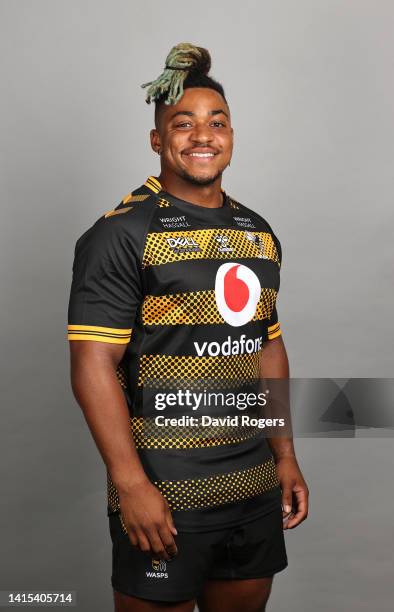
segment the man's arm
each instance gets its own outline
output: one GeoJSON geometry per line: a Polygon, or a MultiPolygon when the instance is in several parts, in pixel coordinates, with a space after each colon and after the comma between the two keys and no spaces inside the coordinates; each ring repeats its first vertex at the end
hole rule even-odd
{"type": "MultiPolygon", "coordinates": [[[[289,514],[294,508],[294,516],[284,524],[284,528],[293,528],[303,521],[308,515],[308,500],[309,492],[297,461],[292,437],[281,436],[266,438],[274,457],[278,477],[282,491],[282,504],[285,514],[289,514]]],[[[272,389],[277,393],[279,388],[281,404],[285,409],[290,423],[289,392],[289,364],[282,334],[273,339],[266,341],[263,345],[261,364],[261,377],[265,379],[283,379],[278,387],[271,384],[272,389]]]]}
{"type": "Polygon", "coordinates": [[[129,412],[125,397],[116,375],[116,368],[124,353],[126,345],[81,340],[70,342],[71,372],[71,382],[74,395],[82,410],[93,437],[119,495],[119,501],[122,515],[131,543],[144,551],[153,553],[161,558],[168,560],[178,552],[173,535],[177,533],[167,501],[146,476],[137,452],[130,429],[129,412]]]}

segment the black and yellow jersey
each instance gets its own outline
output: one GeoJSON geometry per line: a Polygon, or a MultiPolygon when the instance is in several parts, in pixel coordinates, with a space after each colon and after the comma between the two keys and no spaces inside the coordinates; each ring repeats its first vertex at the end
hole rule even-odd
{"type": "MultiPolygon", "coordinates": [[[[103,214],[76,242],[68,317],[68,337],[70,341],[86,340],[127,345],[117,372],[130,412],[130,431],[146,474],[168,501],[177,530],[202,531],[229,526],[252,520],[281,504],[281,494],[273,457],[261,428],[242,423],[233,418],[247,412],[244,408],[226,401],[230,396],[234,402],[234,390],[249,389],[259,380],[260,360],[265,342],[282,334],[276,308],[281,262],[281,245],[270,226],[260,215],[233,199],[222,188],[223,206],[213,209],[186,202],[164,191],[157,178],[151,175],[143,185],[131,192],[112,210],[103,214]],[[220,399],[210,402],[209,392],[220,399]]],[[[108,514],[120,511],[117,492],[108,474],[108,514]]]]}

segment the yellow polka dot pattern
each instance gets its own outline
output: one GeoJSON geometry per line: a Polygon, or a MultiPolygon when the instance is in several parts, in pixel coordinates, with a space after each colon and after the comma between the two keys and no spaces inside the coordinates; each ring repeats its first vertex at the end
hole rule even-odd
{"type": "Polygon", "coordinates": [[[155,424],[155,418],[130,417],[130,428],[136,448],[155,449],[177,449],[206,448],[238,443],[257,436],[262,431],[258,427],[246,426],[204,426],[200,425],[187,427],[181,426],[168,426],[164,427],[155,424]]]}
{"type": "Polygon", "coordinates": [[[151,388],[155,391],[162,389],[167,391],[177,389],[183,389],[193,391],[201,391],[214,390],[218,393],[218,390],[230,390],[227,392],[238,392],[241,388],[254,386],[260,381],[256,377],[252,378],[238,378],[236,379],[223,379],[219,380],[213,379],[186,379],[174,378],[165,380],[155,379],[145,379],[145,389],[151,388]]]}
{"type": "Polygon", "coordinates": [[[107,472],[107,493],[108,505],[111,510],[112,511],[116,511],[119,507],[119,498],[117,490],[114,485],[112,481],[111,477],[108,471],[107,472]]]}
{"type": "MultiPolygon", "coordinates": [[[[144,325],[173,325],[184,324],[188,325],[203,324],[223,324],[224,320],[217,307],[214,290],[204,290],[158,296],[148,295],[144,300],[142,307],[142,319],[144,325]]],[[[255,314],[252,320],[258,321],[270,318],[275,302],[277,293],[274,289],[268,288],[263,288],[257,305],[255,314]]]]}
{"type": "Polygon", "coordinates": [[[127,389],[127,381],[125,372],[122,366],[118,366],[116,371],[116,375],[119,382],[122,387],[122,388],[127,389]]]}
{"type": "MultiPolygon", "coordinates": [[[[280,485],[277,475],[274,461],[272,457],[264,463],[245,469],[212,476],[205,478],[174,480],[153,481],[167,501],[171,511],[179,510],[183,511],[216,507],[229,503],[239,502],[262,494],[280,485]]],[[[120,512],[119,499],[117,491],[108,474],[108,504],[111,512],[120,512]]],[[[127,532],[123,520],[121,520],[123,530],[127,532]]]]}
{"type": "Polygon", "coordinates": [[[205,508],[241,501],[261,494],[279,485],[276,473],[274,461],[270,459],[264,463],[247,469],[217,475],[206,478],[175,481],[159,481],[154,483],[166,498],[171,510],[183,510],[205,508]]]}
{"type": "Polygon", "coordinates": [[[252,234],[260,239],[261,250],[256,241],[247,238],[245,230],[227,229],[204,229],[198,230],[171,232],[155,232],[149,233],[146,240],[142,264],[143,268],[151,266],[187,260],[214,259],[255,258],[263,255],[267,258],[279,264],[279,259],[276,247],[271,235],[266,232],[254,232],[248,231],[248,235],[252,234]],[[176,252],[167,241],[168,238],[186,238],[191,239],[200,246],[198,251],[176,252]],[[231,251],[220,250],[220,244],[215,238],[220,236],[227,237],[226,247],[233,247],[231,251]]]}
{"type": "Polygon", "coordinates": [[[125,525],[123,517],[121,512],[119,512],[119,517],[122,529],[122,531],[126,534],[128,533],[126,525],[125,525]]]}
{"type": "Polygon", "coordinates": [[[262,349],[254,353],[241,355],[221,356],[176,356],[160,354],[146,355],[141,355],[138,383],[139,387],[147,380],[156,381],[196,379],[210,379],[208,384],[212,387],[216,380],[217,386],[222,385],[224,381],[229,380],[234,384],[242,379],[258,379],[259,377],[262,349]]]}

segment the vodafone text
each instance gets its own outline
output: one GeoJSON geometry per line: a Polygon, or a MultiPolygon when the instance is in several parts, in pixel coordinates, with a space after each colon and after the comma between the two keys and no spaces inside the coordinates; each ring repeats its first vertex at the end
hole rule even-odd
{"type": "Polygon", "coordinates": [[[221,343],[215,341],[209,342],[206,341],[202,343],[194,342],[194,345],[198,356],[202,356],[207,353],[209,356],[228,355],[238,355],[246,353],[250,354],[257,352],[262,349],[263,341],[262,335],[256,338],[246,338],[246,334],[242,334],[238,340],[233,340],[229,334],[226,340],[221,343]]]}

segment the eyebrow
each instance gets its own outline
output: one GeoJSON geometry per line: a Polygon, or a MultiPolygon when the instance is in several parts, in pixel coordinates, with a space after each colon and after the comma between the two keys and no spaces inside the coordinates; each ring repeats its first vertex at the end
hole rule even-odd
{"type": "MultiPolygon", "coordinates": [[[[171,119],[174,119],[176,116],[181,115],[193,116],[196,114],[191,111],[183,110],[184,111],[178,111],[171,116],[171,119]]],[[[216,110],[212,110],[207,114],[211,115],[224,114],[228,119],[228,114],[222,109],[214,109],[216,110]]]]}

